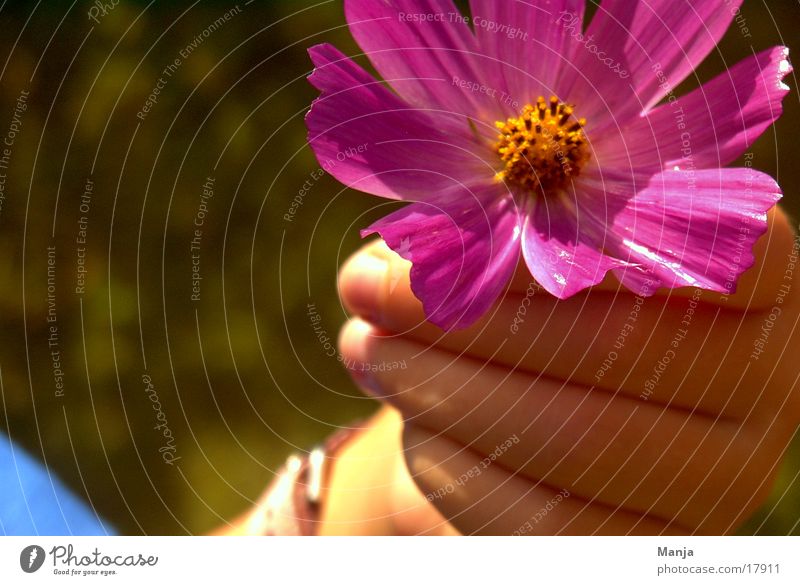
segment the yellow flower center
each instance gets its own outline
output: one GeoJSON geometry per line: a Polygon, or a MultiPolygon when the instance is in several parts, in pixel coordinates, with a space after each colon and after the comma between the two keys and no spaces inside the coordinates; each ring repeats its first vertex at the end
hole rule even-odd
{"type": "Polygon", "coordinates": [[[506,166],[495,176],[510,187],[538,193],[556,190],[564,187],[579,174],[581,168],[589,158],[589,150],[583,128],[587,122],[584,118],[576,119],[573,115],[573,107],[560,102],[555,95],[548,101],[539,96],[535,105],[527,104],[519,117],[496,122],[496,126],[500,132],[495,149],[506,166]]]}

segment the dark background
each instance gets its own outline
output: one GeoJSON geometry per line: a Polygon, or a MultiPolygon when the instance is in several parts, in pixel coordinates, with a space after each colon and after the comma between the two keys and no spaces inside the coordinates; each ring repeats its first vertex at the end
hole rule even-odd
{"type": "MultiPolygon", "coordinates": [[[[358,229],[387,211],[374,209],[379,200],[345,189],[327,175],[315,180],[318,166],[307,145],[303,117],[316,93],[305,80],[310,68],[305,48],[328,40],[350,55],[359,52],[347,33],[341,2],[252,2],[201,42],[167,81],[144,121],[136,117],[163,71],[195,37],[236,4],[228,2],[122,2],[95,23],[86,17],[93,2],[4,2],[0,7],[0,135],[6,135],[20,91],[30,91],[21,131],[14,141],[0,220],[0,359],[2,390],[0,426],[58,474],[121,532],[179,534],[205,532],[248,507],[289,452],[306,448],[375,408],[372,402],[361,397],[334,356],[329,357],[313,332],[306,305],[313,303],[332,342],[345,318],[335,290],[336,267],[359,245],[358,229]],[[64,381],[64,396],[56,396],[48,337],[47,246],[55,246],[55,306],[64,381]],[[200,245],[201,301],[191,301],[193,224],[207,176],[215,178],[200,245]],[[87,229],[87,285],[84,294],[75,294],[81,196],[88,177],[94,182],[87,229]],[[149,375],[173,439],[175,465],[166,465],[159,450],[165,445],[142,375],[149,375]],[[310,180],[292,222],[284,220],[294,196],[310,180]]],[[[776,44],[796,44],[800,8],[795,1],[746,1],[742,11],[753,38],[744,38],[736,25],[683,91],[752,53],[776,44]]],[[[800,166],[796,162],[800,111],[794,76],[783,119],[754,146],[756,167],[778,178],[786,195],[784,206],[795,218],[800,214],[800,166]]],[[[775,534],[800,533],[799,453],[795,447],[784,466],[771,502],[744,531],[775,534]]]]}

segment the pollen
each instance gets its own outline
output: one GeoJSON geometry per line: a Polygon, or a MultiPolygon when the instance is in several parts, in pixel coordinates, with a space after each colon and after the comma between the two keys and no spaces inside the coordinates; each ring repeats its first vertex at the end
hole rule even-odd
{"type": "Polygon", "coordinates": [[[564,188],[576,177],[589,158],[589,150],[584,132],[585,118],[575,119],[572,105],[561,103],[555,95],[548,100],[540,96],[534,104],[525,105],[519,117],[496,122],[496,126],[500,133],[494,148],[505,166],[497,173],[496,178],[509,186],[526,192],[543,193],[564,188]]]}

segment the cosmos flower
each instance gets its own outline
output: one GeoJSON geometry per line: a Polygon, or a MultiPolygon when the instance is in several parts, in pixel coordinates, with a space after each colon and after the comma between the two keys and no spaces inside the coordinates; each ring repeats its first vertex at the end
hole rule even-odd
{"type": "Polygon", "coordinates": [[[649,297],[660,287],[694,286],[724,293],[734,292],[738,277],[755,262],[751,247],[767,228],[767,213],[782,195],[774,179],[752,168],[752,153],[741,168],[724,168],[742,155],[781,113],[781,101],[789,88],[781,81],[791,71],[786,47],[777,47],[753,54],[693,91],[679,96],[673,91],[715,47],[738,13],[741,0],[604,0],[584,31],[584,0],[470,0],[470,16],[460,14],[451,0],[344,0],[350,32],[384,81],[380,81],[328,43],[309,49],[315,68],[309,80],[321,93],[307,116],[310,144],[323,168],[349,187],[384,198],[410,202],[362,231],[363,236],[377,232],[393,250],[412,262],[411,285],[429,320],[448,330],[472,325],[501,295],[522,256],[534,280],[561,300],[600,282],[610,270],[630,291],[649,297]]]}

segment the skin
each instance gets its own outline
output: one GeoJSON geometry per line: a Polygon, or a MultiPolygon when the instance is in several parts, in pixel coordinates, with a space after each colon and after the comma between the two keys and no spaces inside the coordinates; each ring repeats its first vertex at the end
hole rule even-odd
{"type": "MultiPolygon", "coordinates": [[[[537,289],[514,333],[510,329],[532,282],[522,262],[506,294],[489,314],[467,330],[446,333],[424,320],[421,305],[409,289],[408,264],[381,243],[368,244],[345,264],[338,279],[342,301],[353,317],[340,333],[340,350],[349,363],[388,364],[405,361],[408,366],[371,373],[351,372],[362,388],[395,411],[378,416],[383,446],[373,442],[359,457],[375,449],[389,460],[403,456],[405,467],[390,462],[382,480],[361,482],[358,461],[338,465],[330,487],[347,490],[370,485],[381,505],[365,512],[394,518],[379,530],[409,533],[523,534],[730,534],[763,503],[771,488],[783,454],[800,423],[800,395],[796,359],[800,288],[789,261],[795,241],[794,231],[781,211],[769,215],[769,231],[756,243],[756,265],[740,279],[737,292],[727,296],[697,289],[661,290],[648,300],[638,299],[610,277],[595,288],[562,302],[537,289]],[[769,330],[762,354],[752,356],[765,325],[769,330]],[[409,474],[418,489],[413,491],[405,476],[409,474]],[[396,489],[384,486],[390,476],[396,489]]],[[[346,497],[333,500],[328,518],[356,518],[364,504],[346,497]]]]}
{"type": "MultiPolygon", "coordinates": [[[[367,422],[364,429],[345,444],[338,452],[330,454],[327,467],[329,471],[323,489],[321,519],[318,532],[323,535],[385,535],[416,534],[427,528],[431,534],[452,535],[457,533],[436,510],[426,502],[407,472],[402,453],[402,419],[396,410],[387,407],[382,409],[367,422]]],[[[263,516],[256,505],[242,516],[212,533],[219,535],[255,535],[264,533],[263,516]]]]}
{"type": "MultiPolygon", "coordinates": [[[[727,296],[696,289],[662,290],[648,300],[638,299],[610,277],[596,287],[562,302],[531,286],[531,278],[522,262],[501,301],[481,320],[467,330],[446,333],[424,320],[421,304],[409,289],[409,264],[379,242],[369,243],[345,263],[339,277],[340,298],[352,317],[340,333],[340,349],[361,389],[384,403],[364,431],[331,458],[319,532],[326,534],[730,534],[763,503],[771,489],[781,459],[800,422],[800,388],[797,360],[800,288],[789,260],[795,245],[795,232],[781,211],[769,215],[769,230],[755,246],[756,263],[739,281],[737,292],[727,296]],[[359,364],[406,364],[365,375],[359,364]],[[761,354],[752,353],[766,323],[771,325],[761,354]]],[[[247,533],[246,516],[222,532],[247,533]]]]}

